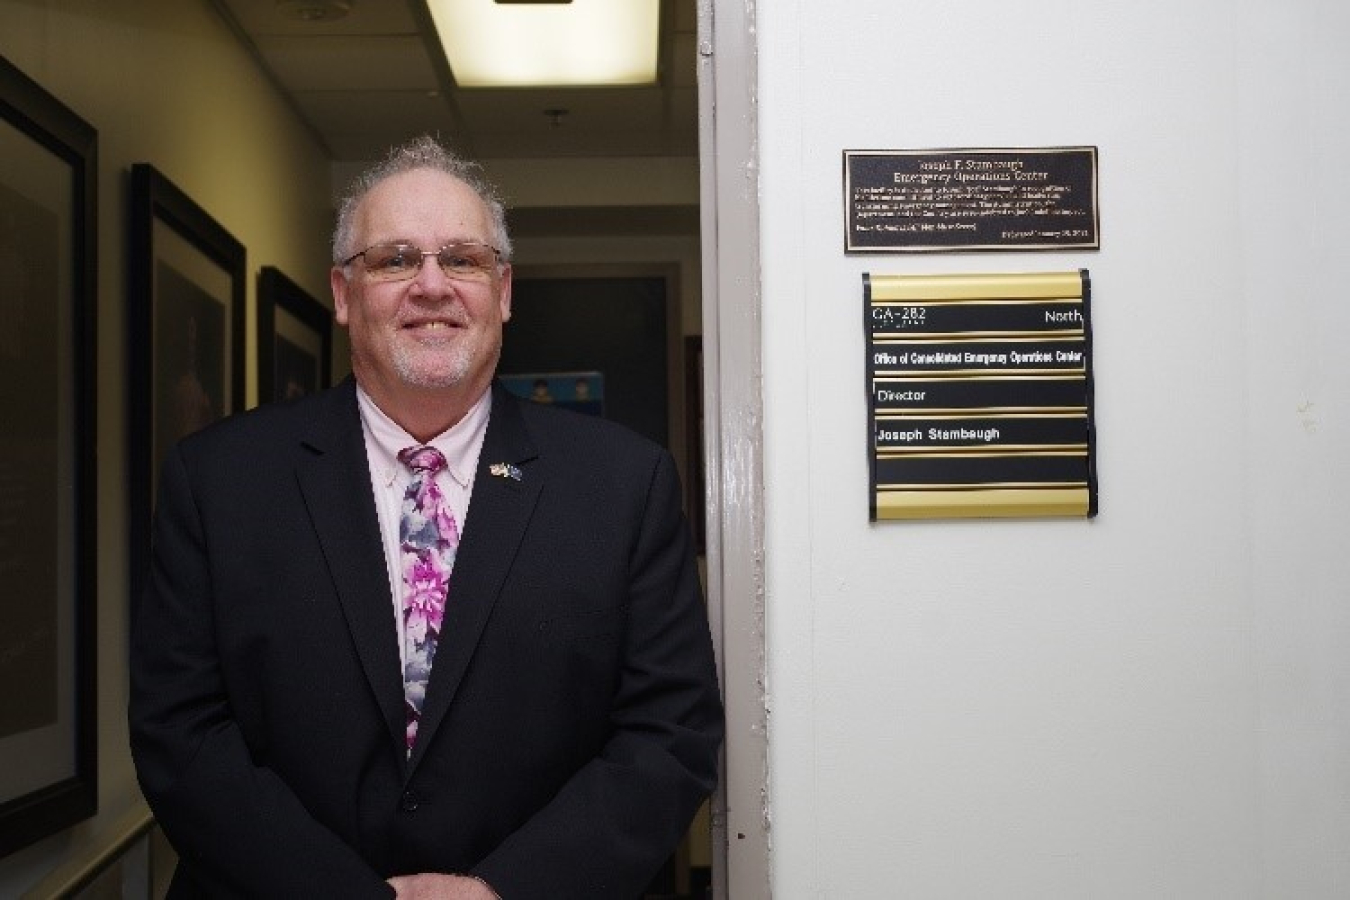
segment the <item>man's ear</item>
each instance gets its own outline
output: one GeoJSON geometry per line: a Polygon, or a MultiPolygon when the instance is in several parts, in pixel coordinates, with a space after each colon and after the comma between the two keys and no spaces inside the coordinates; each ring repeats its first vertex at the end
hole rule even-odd
{"type": "Polygon", "coordinates": [[[503,266],[500,278],[501,289],[498,301],[501,317],[503,324],[511,319],[512,275],[512,269],[509,263],[503,266]]]}
{"type": "Polygon", "coordinates": [[[347,293],[350,286],[349,281],[342,267],[334,265],[330,271],[330,287],[333,295],[335,320],[338,324],[344,327],[348,325],[348,300],[347,293]]]}

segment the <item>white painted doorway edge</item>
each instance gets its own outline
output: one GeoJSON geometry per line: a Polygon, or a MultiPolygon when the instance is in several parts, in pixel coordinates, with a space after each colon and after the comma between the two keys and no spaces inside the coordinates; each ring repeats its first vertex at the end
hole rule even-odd
{"type": "Polygon", "coordinates": [[[760,308],[761,304],[755,0],[698,0],[698,71],[705,441],[707,521],[707,590],[727,718],[721,781],[713,805],[713,887],[716,900],[768,900],[770,896],[770,818],[765,691],[764,549],[760,308]]]}

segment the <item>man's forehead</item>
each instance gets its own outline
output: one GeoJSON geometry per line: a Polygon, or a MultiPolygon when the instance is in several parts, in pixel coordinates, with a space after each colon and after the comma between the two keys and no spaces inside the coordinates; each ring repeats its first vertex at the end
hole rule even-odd
{"type": "Polygon", "coordinates": [[[384,227],[410,219],[441,221],[447,226],[467,223],[488,228],[490,218],[486,204],[476,191],[461,179],[449,173],[433,169],[417,169],[389,176],[371,188],[360,203],[359,220],[364,227],[384,227]]]}

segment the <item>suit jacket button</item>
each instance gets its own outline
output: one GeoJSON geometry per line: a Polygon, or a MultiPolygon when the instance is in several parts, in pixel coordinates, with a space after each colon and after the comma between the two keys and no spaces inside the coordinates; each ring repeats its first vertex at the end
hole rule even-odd
{"type": "Polygon", "coordinates": [[[401,808],[406,812],[410,812],[414,811],[418,808],[419,802],[418,798],[415,792],[411,791],[405,791],[401,798],[401,808]]]}

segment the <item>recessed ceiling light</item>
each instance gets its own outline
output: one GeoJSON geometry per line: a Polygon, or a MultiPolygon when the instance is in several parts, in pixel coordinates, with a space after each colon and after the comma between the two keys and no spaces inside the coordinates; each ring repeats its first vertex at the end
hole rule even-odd
{"type": "Polygon", "coordinates": [[[573,0],[567,3],[512,2],[500,3],[489,0],[428,0],[428,6],[456,81],[462,87],[538,86],[543,85],[639,85],[656,83],[660,0],[573,0]]]}

